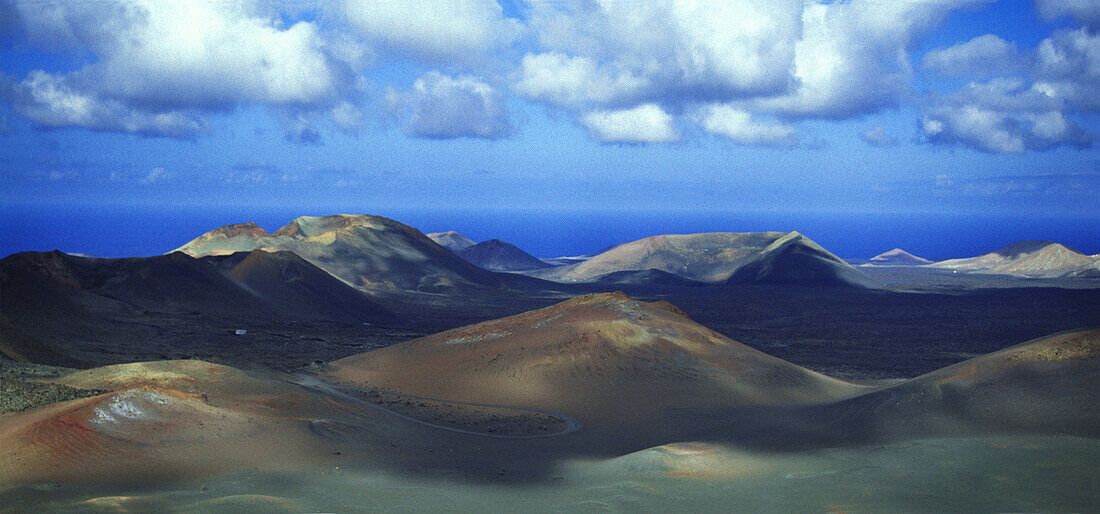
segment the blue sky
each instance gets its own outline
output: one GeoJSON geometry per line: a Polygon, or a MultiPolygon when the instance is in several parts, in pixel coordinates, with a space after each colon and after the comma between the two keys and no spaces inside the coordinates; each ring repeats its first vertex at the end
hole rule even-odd
{"type": "Polygon", "coordinates": [[[419,2],[178,2],[138,1],[60,2],[0,2],[0,168],[4,182],[0,202],[9,207],[103,206],[268,207],[314,213],[342,211],[386,214],[408,208],[573,209],[878,214],[988,214],[1076,219],[1095,234],[1100,186],[1100,3],[1087,0],[986,1],[968,0],[890,1],[589,2],[464,0],[419,2]]]}

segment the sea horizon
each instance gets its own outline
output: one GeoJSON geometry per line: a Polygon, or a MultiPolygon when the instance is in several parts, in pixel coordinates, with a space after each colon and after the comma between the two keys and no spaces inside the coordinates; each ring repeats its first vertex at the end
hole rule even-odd
{"type": "Polygon", "coordinates": [[[130,206],[42,206],[0,205],[5,224],[0,237],[0,256],[26,251],[61,251],[108,258],[147,256],[168,253],[202,234],[228,224],[254,222],[271,233],[299,216],[321,216],[335,214],[369,214],[393,219],[427,233],[454,230],[477,242],[499,238],[541,258],[594,254],[613,245],[656,235],[713,232],[798,231],[843,259],[865,259],[897,247],[921,257],[936,260],[977,256],[1023,240],[1048,240],[1067,245],[1089,255],[1100,253],[1100,216],[913,213],[804,213],[747,211],[627,209],[577,209],[366,207],[354,208],[328,207],[162,206],[157,208],[130,206]]]}

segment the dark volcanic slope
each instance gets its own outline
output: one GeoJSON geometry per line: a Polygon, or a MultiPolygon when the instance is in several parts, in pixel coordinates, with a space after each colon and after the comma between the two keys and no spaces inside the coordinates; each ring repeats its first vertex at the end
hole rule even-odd
{"type": "Polygon", "coordinates": [[[379,303],[293,253],[284,251],[272,253],[257,249],[249,254],[229,271],[230,276],[249,290],[268,302],[292,319],[332,319],[350,321],[367,321],[374,322],[393,319],[393,315],[379,303]]]}
{"type": "Polygon", "coordinates": [[[727,284],[768,284],[783,285],[871,287],[875,285],[875,281],[800,234],[792,232],[769,245],[753,260],[735,270],[727,280],[727,284]]]}
{"type": "Polygon", "coordinates": [[[676,286],[705,286],[705,283],[691,280],[657,269],[649,269],[647,270],[629,270],[610,273],[600,277],[596,283],[602,285],[634,286],[639,285],[676,286]]]}
{"type": "Polygon", "coordinates": [[[159,324],[169,319],[185,322],[195,330],[200,330],[205,320],[236,320],[247,323],[266,323],[307,320],[338,320],[348,322],[385,322],[394,319],[389,312],[354,289],[304,261],[294,257],[257,254],[244,259],[233,268],[237,274],[223,272],[216,263],[179,253],[145,258],[103,259],[81,257],[55,252],[23,252],[0,260],[0,351],[8,357],[42,363],[74,365],[67,348],[93,349],[98,344],[141,346],[141,341],[164,330],[159,324]]]}
{"type": "Polygon", "coordinates": [[[498,239],[491,239],[463,249],[456,252],[460,257],[481,268],[490,270],[507,272],[514,271],[526,271],[536,269],[548,268],[552,266],[534,257],[515,246],[498,239]]]}
{"type": "Polygon", "coordinates": [[[87,292],[109,300],[119,301],[139,309],[166,312],[222,312],[241,317],[265,317],[271,314],[270,306],[224,275],[210,264],[181,253],[142,258],[104,259],[73,256],[56,250],[52,252],[25,252],[13,255],[0,261],[0,266],[11,283],[5,283],[4,310],[8,314],[33,312],[43,315],[51,311],[72,314],[86,309],[73,299],[88,300],[87,292]]]}

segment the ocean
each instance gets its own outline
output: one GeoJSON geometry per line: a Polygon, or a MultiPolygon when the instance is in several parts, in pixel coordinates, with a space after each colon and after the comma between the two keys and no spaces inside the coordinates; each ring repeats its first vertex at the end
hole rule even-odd
{"type": "Polygon", "coordinates": [[[612,245],[658,234],[710,232],[785,231],[797,230],[842,258],[863,259],[897,247],[931,260],[976,256],[1021,240],[1046,239],[1066,244],[1088,254],[1100,253],[1100,213],[1056,217],[911,213],[900,214],[818,213],[784,213],[720,211],[480,209],[474,208],[431,209],[415,207],[380,210],[315,209],[311,211],[276,207],[163,207],[156,208],[0,205],[0,256],[26,250],[47,251],[53,249],[102,257],[147,256],[169,252],[201,234],[226,224],[254,221],[271,233],[299,215],[321,215],[341,213],[374,214],[397,220],[426,232],[455,230],[476,241],[498,238],[513,244],[540,258],[591,254],[612,245]]]}

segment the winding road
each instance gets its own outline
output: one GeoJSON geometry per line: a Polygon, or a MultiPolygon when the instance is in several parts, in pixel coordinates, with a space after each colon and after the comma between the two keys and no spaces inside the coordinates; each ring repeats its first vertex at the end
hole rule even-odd
{"type": "Polygon", "coordinates": [[[293,373],[294,383],[304,387],[312,389],[361,405],[385,412],[399,418],[425,426],[448,431],[484,437],[510,439],[529,439],[562,436],[580,430],[581,424],[572,417],[562,413],[538,409],[436,399],[403,394],[390,391],[381,391],[387,394],[407,398],[459,405],[473,406],[545,414],[565,421],[568,425],[561,431],[543,434],[518,435],[493,434],[456,428],[429,422],[409,416],[382,406],[362,399],[342,391],[351,390],[365,393],[369,393],[375,390],[346,386],[338,387],[320,380],[315,377],[299,373],[293,373]]]}

